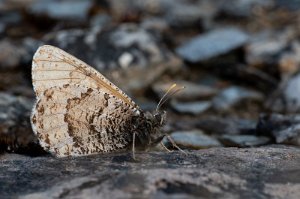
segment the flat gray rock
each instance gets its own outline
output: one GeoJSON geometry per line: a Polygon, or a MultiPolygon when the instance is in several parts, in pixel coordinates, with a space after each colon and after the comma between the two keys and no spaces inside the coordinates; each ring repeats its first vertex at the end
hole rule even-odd
{"type": "Polygon", "coordinates": [[[132,161],[130,153],[109,154],[72,158],[65,158],[59,159],[48,156],[34,158],[13,154],[4,154],[0,156],[1,161],[0,168],[0,192],[1,198],[20,198],[25,199],[44,198],[296,198],[300,198],[300,148],[280,146],[244,149],[230,148],[215,148],[196,151],[188,151],[188,155],[178,152],[153,152],[137,153],[138,161],[132,161]]]}
{"type": "Polygon", "coordinates": [[[224,111],[228,110],[239,103],[246,100],[249,101],[263,101],[264,97],[263,94],[260,93],[256,91],[237,86],[232,86],[228,88],[227,88],[222,91],[215,97],[214,97],[212,101],[214,109],[220,111],[224,111]]]}
{"type": "Polygon", "coordinates": [[[248,35],[242,31],[238,29],[234,28],[228,28],[222,29],[212,31],[196,37],[187,42],[180,46],[176,50],[177,54],[187,61],[194,63],[202,61],[230,52],[230,51],[242,46],[246,43],[248,39],[248,35]]]}
{"type": "MultiPolygon", "coordinates": [[[[180,148],[187,149],[201,149],[215,147],[221,147],[222,145],[216,138],[206,135],[200,130],[192,130],[188,131],[178,131],[174,132],[170,135],[174,141],[180,148]]],[[[169,143],[167,138],[165,137],[163,141],[167,143],[168,145],[172,146],[171,143],[169,143]]]]}
{"type": "Polygon", "coordinates": [[[274,112],[283,112],[292,114],[299,113],[300,109],[300,98],[297,91],[300,89],[300,74],[296,73],[295,75],[291,75],[290,74],[288,78],[283,79],[278,87],[269,98],[266,104],[266,107],[274,112]]]}
{"type": "Polygon", "coordinates": [[[58,1],[45,0],[43,1],[37,1],[29,6],[28,8],[28,12],[35,15],[40,16],[47,16],[54,19],[63,20],[69,19],[76,20],[82,20],[87,18],[88,14],[88,12],[92,6],[92,1],[88,0],[89,1],[77,1],[79,0],[71,1],[70,0],[58,1]]]}
{"type": "Polygon", "coordinates": [[[203,101],[185,102],[180,102],[172,101],[171,104],[174,110],[182,114],[186,114],[197,115],[202,113],[208,110],[211,106],[211,102],[207,101],[203,101]]]}
{"type": "Polygon", "coordinates": [[[270,142],[270,138],[264,136],[246,135],[225,135],[220,138],[225,146],[236,147],[249,147],[265,145],[270,142]]]}
{"type": "Polygon", "coordinates": [[[259,134],[266,136],[271,136],[276,142],[277,143],[293,145],[300,146],[300,115],[297,114],[293,115],[271,114],[261,114],[257,125],[256,130],[259,134]]]}

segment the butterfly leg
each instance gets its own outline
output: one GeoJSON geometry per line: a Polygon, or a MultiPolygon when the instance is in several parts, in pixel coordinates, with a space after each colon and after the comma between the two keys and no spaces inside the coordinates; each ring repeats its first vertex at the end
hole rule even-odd
{"type": "Polygon", "coordinates": [[[187,155],[187,153],[180,148],[171,137],[170,135],[166,135],[167,139],[170,141],[174,148],[175,147],[176,148],[181,152],[187,155]]]}
{"type": "Polygon", "coordinates": [[[132,156],[134,160],[136,160],[135,155],[135,142],[136,134],[134,131],[133,136],[132,149],[132,156]]]}
{"type": "Polygon", "coordinates": [[[166,151],[171,152],[173,151],[171,150],[170,150],[166,147],[162,141],[160,143],[161,145],[166,151]]]}
{"type": "Polygon", "coordinates": [[[166,151],[171,152],[173,151],[171,150],[170,150],[164,145],[163,140],[163,138],[167,135],[164,135],[160,136],[154,140],[152,141],[151,146],[151,147],[155,147],[159,142],[160,144],[166,151]]]}

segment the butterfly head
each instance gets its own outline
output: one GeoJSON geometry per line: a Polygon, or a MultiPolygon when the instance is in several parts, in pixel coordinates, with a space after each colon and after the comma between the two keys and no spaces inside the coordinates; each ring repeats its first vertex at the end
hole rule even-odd
{"type": "Polygon", "coordinates": [[[156,126],[160,127],[166,124],[167,114],[167,112],[163,110],[164,111],[155,111],[155,113],[153,115],[152,123],[156,126]]]}
{"type": "Polygon", "coordinates": [[[144,149],[151,147],[155,145],[161,141],[164,136],[161,132],[161,128],[166,122],[166,115],[167,117],[166,111],[155,111],[154,113],[146,112],[147,113],[142,113],[140,116],[136,118],[135,123],[135,128],[134,132],[136,132],[137,140],[137,147],[144,149]]]}
{"type": "Polygon", "coordinates": [[[160,130],[160,128],[166,124],[167,114],[167,112],[165,111],[156,111],[153,113],[148,112],[145,114],[145,118],[148,124],[150,131],[150,135],[154,135],[159,134],[160,130]]]}
{"type": "Polygon", "coordinates": [[[157,144],[162,140],[165,135],[160,131],[161,127],[165,125],[166,121],[167,115],[166,111],[160,109],[163,104],[172,96],[176,93],[183,89],[185,87],[176,87],[176,84],[173,84],[164,95],[159,102],[156,109],[153,113],[148,112],[144,113],[142,117],[137,117],[136,123],[137,134],[138,139],[141,147],[145,148],[153,146],[157,144]]]}
{"type": "Polygon", "coordinates": [[[184,87],[177,87],[176,83],[175,85],[174,83],[173,85],[169,87],[169,88],[166,92],[162,97],[157,105],[155,112],[152,114],[151,123],[156,127],[160,127],[164,125],[165,125],[166,121],[166,115],[167,117],[166,111],[162,110],[161,111],[161,107],[164,103],[178,92],[184,89],[184,87]]]}

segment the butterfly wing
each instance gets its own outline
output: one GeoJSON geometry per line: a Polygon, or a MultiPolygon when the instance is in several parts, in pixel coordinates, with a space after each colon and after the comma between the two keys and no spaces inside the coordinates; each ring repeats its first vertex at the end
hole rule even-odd
{"type": "Polygon", "coordinates": [[[140,114],[139,108],[130,98],[98,72],[88,65],[69,54],[55,47],[49,46],[43,46],[38,49],[33,58],[32,75],[33,86],[37,96],[37,100],[31,116],[32,127],[42,146],[47,150],[59,157],[71,155],[71,156],[82,155],[119,150],[127,147],[132,137],[130,129],[130,122],[132,117],[140,114]]]}
{"type": "Polygon", "coordinates": [[[85,155],[103,152],[116,151],[127,148],[132,137],[129,130],[130,126],[131,118],[137,114],[136,109],[114,96],[104,92],[102,90],[89,88],[81,85],[66,85],[62,87],[53,87],[45,90],[36,104],[31,119],[33,128],[37,135],[43,148],[59,157],[68,156],[76,156],[85,155]]]}
{"type": "Polygon", "coordinates": [[[55,86],[60,87],[67,84],[77,84],[84,85],[87,87],[100,89],[104,92],[111,94],[134,107],[138,106],[122,91],[97,71],[82,61],[78,59],[64,51],[58,48],[48,45],[44,45],[39,48],[35,54],[33,58],[32,69],[32,76],[33,86],[36,94],[39,98],[43,92],[47,89],[55,86]]]}

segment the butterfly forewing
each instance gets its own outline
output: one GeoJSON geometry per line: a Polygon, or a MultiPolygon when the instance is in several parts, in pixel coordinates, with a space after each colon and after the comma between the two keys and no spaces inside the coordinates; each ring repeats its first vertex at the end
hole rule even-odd
{"type": "Polygon", "coordinates": [[[33,58],[32,71],[32,77],[34,89],[38,97],[48,88],[56,86],[60,87],[67,84],[80,84],[90,88],[96,88],[100,89],[105,92],[115,96],[119,98],[132,106],[136,107],[136,104],[123,92],[119,88],[113,84],[102,75],[94,69],[85,63],[71,55],[62,50],[52,46],[48,45],[44,45],[39,48],[35,54],[33,58]]]}

